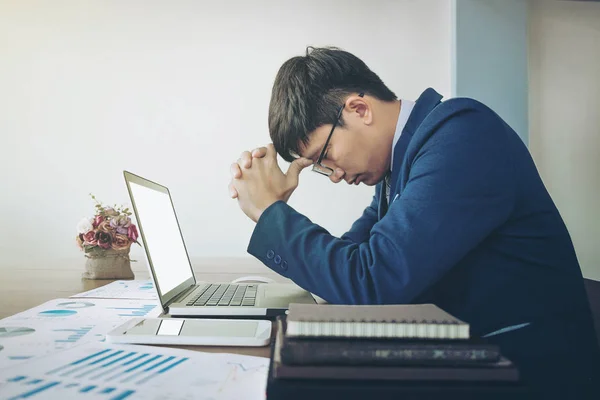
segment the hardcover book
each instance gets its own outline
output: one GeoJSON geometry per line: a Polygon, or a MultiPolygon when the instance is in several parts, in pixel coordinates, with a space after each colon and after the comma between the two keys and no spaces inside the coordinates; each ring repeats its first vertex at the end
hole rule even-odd
{"type": "MultiPolygon", "coordinates": [[[[461,365],[457,366],[445,365],[433,366],[415,365],[393,366],[347,365],[292,365],[284,363],[282,359],[282,349],[285,343],[284,339],[285,329],[281,319],[277,320],[278,328],[273,351],[273,359],[272,374],[275,379],[350,380],[411,381],[457,381],[516,382],[519,378],[518,370],[509,360],[500,356],[497,361],[472,365],[461,365]]],[[[316,340],[310,343],[318,343],[316,340]]]]}

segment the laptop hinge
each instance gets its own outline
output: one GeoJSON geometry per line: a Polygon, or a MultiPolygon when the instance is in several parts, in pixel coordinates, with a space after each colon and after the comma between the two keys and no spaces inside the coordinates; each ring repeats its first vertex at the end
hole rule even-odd
{"type": "Polygon", "coordinates": [[[184,291],[170,300],[170,301],[165,304],[165,308],[170,306],[170,304],[176,303],[188,296],[191,293],[197,288],[198,288],[197,284],[193,284],[195,285],[192,285],[184,291]]]}

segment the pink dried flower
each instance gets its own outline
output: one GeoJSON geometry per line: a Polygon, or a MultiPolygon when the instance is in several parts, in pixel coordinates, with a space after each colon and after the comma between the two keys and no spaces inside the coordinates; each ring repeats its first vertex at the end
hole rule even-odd
{"type": "Polygon", "coordinates": [[[128,236],[120,234],[115,234],[111,246],[113,250],[123,250],[127,249],[130,245],[130,242],[128,236]]]}
{"type": "Polygon", "coordinates": [[[136,226],[134,224],[130,224],[130,225],[128,228],[128,235],[129,239],[133,242],[137,242],[137,240],[139,236],[136,226]]]}
{"type": "Polygon", "coordinates": [[[115,229],[117,233],[124,235],[128,235],[128,227],[129,227],[131,223],[131,219],[128,217],[124,215],[120,215],[110,220],[110,226],[115,229]]]}
{"type": "Polygon", "coordinates": [[[105,220],[99,224],[97,228],[97,230],[102,232],[109,233],[113,233],[114,229],[111,226],[109,221],[107,220],[105,220]]]}
{"type": "Polygon", "coordinates": [[[86,246],[94,246],[98,245],[98,243],[96,237],[96,231],[93,231],[93,230],[83,234],[83,245],[86,246]]]}
{"type": "Polygon", "coordinates": [[[97,228],[105,219],[103,216],[99,216],[99,214],[97,217],[96,215],[92,224],[93,228],[97,228]]]}

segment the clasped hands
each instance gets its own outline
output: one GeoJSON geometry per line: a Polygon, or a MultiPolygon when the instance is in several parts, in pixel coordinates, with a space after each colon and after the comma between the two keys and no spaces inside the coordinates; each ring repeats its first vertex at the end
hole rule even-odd
{"type": "Polygon", "coordinates": [[[237,162],[231,164],[230,171],[232,178],[229,184],[229,192],[232,199],[237,198],[241,209],[250,218],[256,223],[266,208],[280,200],[287,202],[291,195],[298,185],[300,172],[305,168],[312,165],[312,160],[304,158],[298,158],[291,163],[286,174],[279,167],[277,161],[277,154],[273,145],[269,144],[265,147],[255,149],[251,152],[247,151],[243,152],[237,162]]]}

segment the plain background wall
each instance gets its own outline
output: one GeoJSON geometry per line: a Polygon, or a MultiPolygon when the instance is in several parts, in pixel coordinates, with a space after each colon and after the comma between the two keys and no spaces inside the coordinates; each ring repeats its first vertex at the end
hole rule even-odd
{"type": "Polygon", "coordinates": [[[542,177],[569,229],[585,277],[600,281],[600,21],[600,3],[552,1],[532,1],[530,12],[530,148],[542,177]]]}
{"type": "Polygon", "coordinates": [[[452,19],[453,40],[452,45],[453,50],[452,67],[453,74],[452,85],[452,96],[474,98],[489,106],[515,130],[527,145],[528,141],[528,96],[527,15],[528,5],[526,0],[453,0],[452,19]]]}
{"type": "MultiPolygon", "coordinates": [[[[90,191],[106,203],[129,203],[121,171],[127,169],[167,185],[171,190],[191,256],[244,256],[254,225],[228,196],[229,166],[241,151],[268,143],[267,113],[273,79],[283,61],[303,53],[306,45],[335,45],[352,52],[366,61],[399,97],[414,99],[429,85],[445,96],[450,96],[450,2],[443,0],[408,1],[304,0],[300,2],[264,1],[37,1],[0,1],[0,168],[2,188],[0,199],[0,252],[3,262],[48,257],[82,257],[74,242],[76,222],[93,214],[90,191]]],[[[374,190],[364,186],[334,185],[321,176],[305,171],[291,204],[334,234],[341,235],[369,203],[374,190]]]]}

